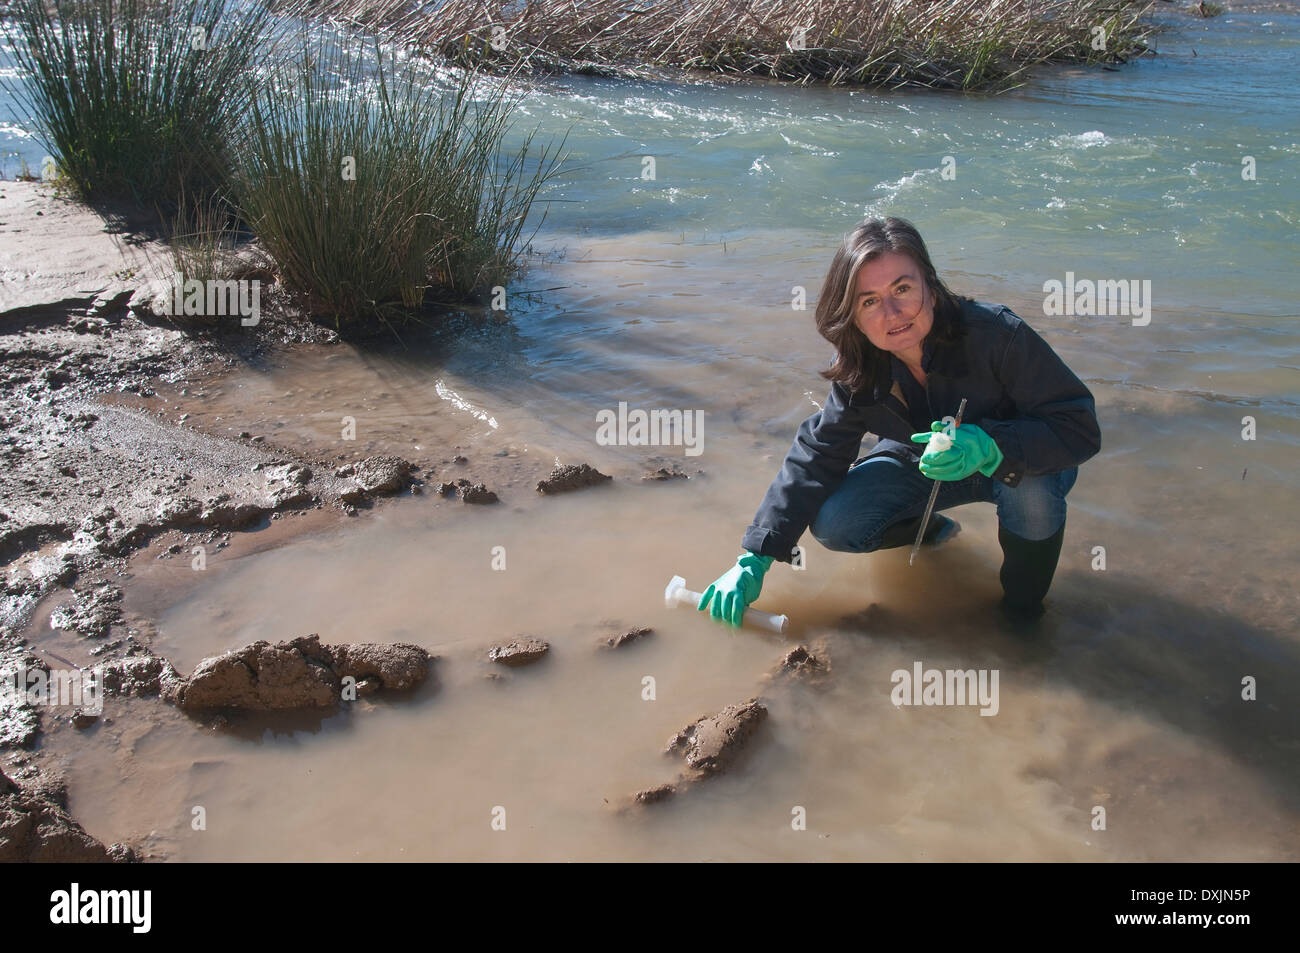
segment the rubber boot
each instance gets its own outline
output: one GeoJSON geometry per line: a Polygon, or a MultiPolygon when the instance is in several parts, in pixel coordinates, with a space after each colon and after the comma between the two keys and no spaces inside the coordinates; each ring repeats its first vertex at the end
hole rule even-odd
{"type": "Polygon", "coordinates": [[[1054,535],[1042,540],[1028,540],[1011,533],[999,524],[998,540],[1004,554],[999,576],[1004,593],[1001,603],[1001,610],[1008,619],[1015,622],[1028,622],[1038,619],[1045,611],[1042,601],[1050,587],[1059,558],[1065,531],[1064,523],[1054,535]]]}
{"type": "MultiPolygon", "coordinates": [[[[914,544],[920,517],[916,517],[890,525],[883,533],[877,551],[905,546],[910,547],[914,544]]],[[[924,545],[933,545],[947,541],[960,532],[960,524],[953,520],[935,512],[931,517],[926,533],[922,541],[924,545]]]]}

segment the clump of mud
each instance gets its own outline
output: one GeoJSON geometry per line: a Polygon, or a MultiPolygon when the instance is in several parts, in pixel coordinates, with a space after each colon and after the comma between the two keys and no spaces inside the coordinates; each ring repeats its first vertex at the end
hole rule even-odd
{"type": "Polygon", "coordinates": [[[106,846],[88,834],[67,812],[66,789],[61,782],[39,775],[21,785],[0,771],[0,862],[47,862],[70,863],[121,862],[138,860],[133,849],[120,844],[106,846]]]}
{"type": "Polygon", "coordinates": [[[557,465],[549,476],[537,484],[537,492],[544,494],[554,494],[573,491],[611,481],[613,477],[601,473],[587,464],[583,463],[576,465],[557,465]]]}
{"type": "MultiPolygon", "coordinates": [[[[679,775],[675,782],[665,783],[635,792],[630,799],[630,806],[654,804],[665,800],[705,778],[721,773],[733,765],[749,739],[768,716],[767,708],[754,697],[744,702],[727,706],[715,714],[702,716],[669,738],[664,754],[681,754],[689,770],[679,775]]],[[[629,807],[626,801],[620,811],[629,807]]]]}
{"type": "Polygon", "coordinates": [[[355,688],[355,696],[368,696],[380,691],[407,692],[425,682],[433,658],[424,648],[406,643],[370,643],[322,644],[317,634],[275,644],[261,640],[234,651],[202,660],[188,678],[182,677],[166,659],[148,653],[108,662],[103,669],[105,694],[140,697],[160,697],[189,713],[212,710],[271,711],[333,707],[349,696],[348,688],[355,688]]]}
{"type": "Polygon", "coordinates": [[[675,479],[689,479],[689,475],[675,464],[670,467],[660,467],[654,470],[646,472],[642,477],[642,481],[665,481],[675,479]]]}
{"type": "Polygon", "coordinates": [[[649,627],[634,627],[608,637],[604,641],[604,645],[611,648],[619,648],[632,643],[654,633],[654,629],[649,627]]]}
{"type": "Polygon", "coordinates": [[[676,793],[676,786],[670,783],[667,783],[640,791],[633,796],[633,800],[639,804],[652,804],[665,800],[676,793]]]}
{"type": "Polygon", "coordinates": [[[106,695],[133,697],[154,697],[160,695],[173,700],[184,683],[184,678],[178,674],[169,661],[157,655],[141,654],[114,661],[104,665],[103,684],[106,695]]]}
{"type": "Polygon", "coordinates": [[[674,735],[668,742],[666,753],[683,752],[686,765],[705,775],[714,774],[724,770],[734,762],[738,752],[768,714],[766,707],[753,698],[745,702],[726,706],[716,714],[703,716],[674,735]]]}
{"type": "Polygon", "coordinates": [[[791,676],[797,678],[816,680],[830,672],[830,661],[825,649],[819,647],[815,655],[807,646],[799,645],[788,652],[769,677],[791,676]]]}
{"type": "Polygon", "coordinates": [[[402,491],[411,481],[412,463],[400,457],[381,455],[367,458],[357,463],[346,465],[335,472],[337,476],[350,478],[354,485],[345,490],[341,497],[345,502],[354,503],[368,496],[389,495],[402,491]]]}
{"type": "Polygon", "coordinates": [[[106,584],[75,593],[72,602],[56,608],[51,615],[50,622],[52,628],[73,632],[88,638],[102,638],[108,635],[112,627],[121,621],[121,607],[122,593],[119,587],[106,584]]]}
{"type": "Polygon", "coordinates": [[[505,643],[492,647],[488,653],[488,659],[513,667],[529,664],[538,660],[548,652],[550,647],[546,641],[530,636],[524,636],[505,643]]]}
{"type": "MultiPolygon", "coordinates": [[[[646,457],[646,464],[647,468],[643,474],[642,481],[647,482],[664,482],[674,480],[688,480],[693,478],[682,466],[680,462],[662,456],[646,457]]],[[[704,476],[704,470],[696,468],[694,472],[696,476],[704,476]]]]}
{"type": "Polygon", "coordinates": [[[496,492],[491,491],[482,483],[472,483],[468,480],[463,478],[453,482],[444,482],[438,485],[438,493],[445,497],[457,494],[463,502],[470,504],[484,504],[500,502],[496,492]]]}
{"type": "Polygon", "coordinates": [[[408,643],[361,643],[332,646],[322,644],[316,634],[276,644],[260,641],[225,655],[202,660],[188,679],[163,691],[163,695],[187,712],[232,708],[255,711],[334,707],[345,697],[345,689],[351,684],[362,696],[379,690],[408,691],[426,680],[431,658],[425,649],[408,643]]]}
{"type": "Polygon", "coordinates": [[[8,681],[12,674],[20,671],[27,672],[43,667],[37,658],[23,646],[15,644],[7,645],[0,644],[0,749],[12,747],[28,748],[33,746],[40,731],[40,722],[38,710],[28,703],[25,695],[21,690],[14,692],[8,681]]]}

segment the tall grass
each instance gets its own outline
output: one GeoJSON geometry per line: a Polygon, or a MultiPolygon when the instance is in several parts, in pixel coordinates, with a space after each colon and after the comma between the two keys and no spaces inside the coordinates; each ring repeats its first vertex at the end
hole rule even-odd
{"type": "Polygon", "coordinates": [[[171,215],[185,194],[202,202],[228,185],[230,131],[243,106],[247,84],[241,81],[257,51],[258,40],[269,19],[268,0],[241,0],[237,13],[221,0],[46,0],[13,0],[6,30],[20,68],[19,80],[10,86],[15,100],[30,113],[42,143],[58,163],[60,172],[86,200],[127,200],[171,215]]]}
{"type": "Polygon", "coordinates": [[[1145,39],[1157,29],[1141,19],[1153,0],[581,0],[441,0],[431,5],[404,0],[285,0],[288,7],[308,16],[330,15],[385,31],[395,39],[415,44],[459,64],[484,68],[512,68],[523,62],[542,71],[613,72],[637,73],[648,66],[690,68],[768,76],[786,80],[893,87],[913,85],[958,89],[1003,88],[1016,84],[1030,67],[1040,63],[1118,61],[1145,51],[1145,39]],[[1093,48],[1094,26],[1107,29],[1104,49],[1093,48]]]}
{"type": "Polygon", "coordinates": [[[234,252],[239,236],[239,231],[230,214],[230,210],[220,198],[214,197],[206,201],[194,201],[182,200],[173,221],[168,245],[177,279],[183,287],[186,281],[196,280],[203,282],[229,279],[233,274],[238,260],[234,252]]]}
{"type": "Polygon", "coordinates": [[[559,170],[556,148],[534,149],[532,133],[513,154],[502,153],[516,101],[499,85],[489,88],[466,72],[445,92],[415,62],[403,66],[378,49],[340,42],[315,44],[296,60],[278,60],[253,94],[236,149],[236,204],[275,262],[283,288],[314,316],[347,333],[361,334],[402,320],[430,296],[462,298],[489,285],[504,283],[518,268],[522,230],[541,189],[559,170]]]}

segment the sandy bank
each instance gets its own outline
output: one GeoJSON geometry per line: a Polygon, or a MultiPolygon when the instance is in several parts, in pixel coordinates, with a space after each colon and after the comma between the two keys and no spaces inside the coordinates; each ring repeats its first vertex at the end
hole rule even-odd
{"type": "MultiPolygon", "coordinates": [[[[267,313],[256,327],[209,328],[178,324],[147,309],[144,289],[170,272],[165,248],[147,239],[112,230],[97,214],[34,182],[0,182],[0,518],[0,561],[4,573],[0,601],[0,660],[61,661],[21,638],[39,604],[60,603],[50,615],[50,625],[82,641],[73,665],[147,655],[149,637],[123,619],[121,577],[132,554],[155,543],[163,557],[197,558],[230,545],[233,533],[267,527],[273,520],[320,511],[342,521],[381,497],[420,491],[423,480],[411,461],[392,454],[340,454],[337,447],[287,449],[250,432],[215,433],[187,424],[188,415],[162,404],[158,387],[183,394],[293,345],[335,346],[337,336],[291,315],[267,313]]],[[[58,711],[7,704],[0,709],[0,756],[25,790],[40,783],[40,724],[58,711]]],[[[47,811],[62,811],[56,798],[47,811]]]]}

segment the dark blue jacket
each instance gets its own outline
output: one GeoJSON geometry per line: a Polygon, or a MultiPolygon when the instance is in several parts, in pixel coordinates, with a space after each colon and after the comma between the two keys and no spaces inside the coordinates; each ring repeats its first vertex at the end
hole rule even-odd
{"type": "MultiPolygon", "coordinates": [[[[929,339],[923,345],[922,369],[926,372],[925,392],[935,419],[955,414],[963,397],[968,399],[962,423],[977,424],[990,435],[1005,456],[993,477],[1014,488],[1023,476],[1053,473],[1079,465],[1100,451],[1100,432],[1092,393],[1032,328],[1006,306],[962,300],[963,339],[955,345],[931,347],[929,339]]],[[[868,456],[887,454],[915,466],[925,446],[909,442],[911,434],[917,432],[897,379],[877,384],[872,393],[850,393],[842,383],[833,382],[825,406],[801,423],[797,436],[742,542],[742,548],[786,562],[792,561],[792,549],[858,457],[863,437],[869,433],[880,438],[868,456]]]]}

